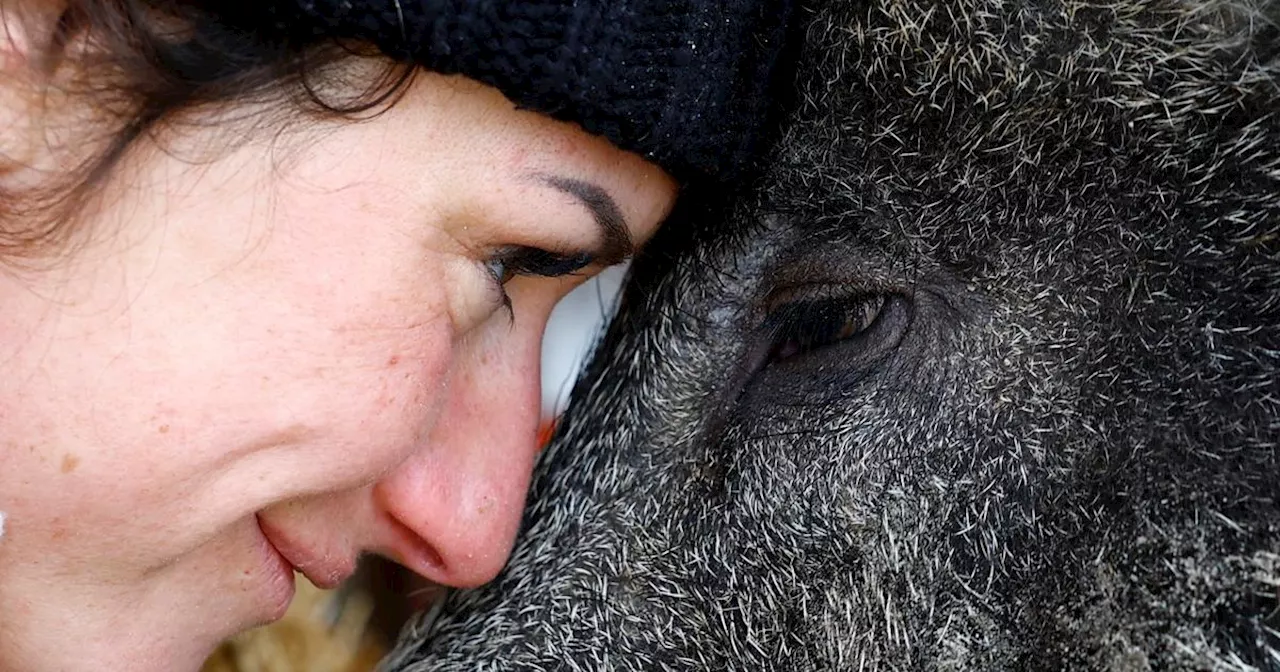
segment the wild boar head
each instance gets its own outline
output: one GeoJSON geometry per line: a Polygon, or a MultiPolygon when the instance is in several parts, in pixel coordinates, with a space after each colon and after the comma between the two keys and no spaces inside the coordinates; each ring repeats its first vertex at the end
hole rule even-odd
{"type": "Polygon", "coordinates": [[[832,0],[811,6],[794,111],[757,187],[726,205],[690,200],[637,263],[617,316],[537,477],[523,535],[506,572],[488,588],[454,594],[434,615],[410,626],[387,666],[398,670],[1127,669],[1280,669],[1280,29],[1280,2],[1202,0],[832,0]]]}

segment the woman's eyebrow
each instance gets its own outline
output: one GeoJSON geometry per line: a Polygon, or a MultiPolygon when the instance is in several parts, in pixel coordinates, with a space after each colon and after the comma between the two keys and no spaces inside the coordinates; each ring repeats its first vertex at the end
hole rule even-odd
{"type": "Polygon", "coordinates": [[[619,263],[632,255],[635,250],[626,221],[617,204],[607,191],[595,184],[581,180],[558,176],[540,175],[540,179],[547,185],[576,198],[590,210],[601,232],[603,244],[600,250],[595,254],[597,262],[606,265],[619,263]]]}

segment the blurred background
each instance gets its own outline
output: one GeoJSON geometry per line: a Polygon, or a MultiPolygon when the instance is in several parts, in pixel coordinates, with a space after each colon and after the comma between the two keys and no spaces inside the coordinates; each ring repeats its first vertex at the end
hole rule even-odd
{"type": "Polygon", "coordinates": [[[549,432],[555,420],[565,408],[574,382],[616,308],[617,296],[627,271],[627,264],[609,268],[570,293],[556,306],[549,320],[542,346],[542,418],[544,425],[544,438],[549,438],[549,432]]]}

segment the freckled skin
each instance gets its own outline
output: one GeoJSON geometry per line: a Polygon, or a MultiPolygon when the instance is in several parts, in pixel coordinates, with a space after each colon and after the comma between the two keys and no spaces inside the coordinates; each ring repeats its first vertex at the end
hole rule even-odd
{"type": "Polygon", "coordinates": [[[722,207],[711,199],[686,205],[636,262],[618,314],[537,472],[522,537],[504,574],[483,590],[454,592],[431,621],[412,623],[384,667],[405,672],[482,670],[1280,670],[1280,217],[1280,2],[885,0],[811,2],[795,108],[755,190],[722,207]],[[875,326],[857,336],[800,348],[794,330],[826,320],[822,310],[775,306],[779,297],[817,288],[840,297],[826,308],[856,315],[868,296],[896,297],[906,312],[881,309],[875,326]]]}
{"type": "MultiPolygon", "coordinates": [[[[495,278],[491,263],[497,251],[515,247],[600,253],[603,235],[588,205],[530,174],[586,181],[611,194],[636,245],[646,241],[671,208],[677,185],[660,168],[574,126],[518,109],[494,89],[463,78],[421,73],[388,110],[368,119],[309,120],[225,148],[226,127],[193,123],[144,133],[102,185],[103,195],[83,213],[85,241],[38,273],[0,273],[0,421],[7,447],[0,455],[0,507],[9,517],[0,553],[0,669],[193,671],[220,640],[280,616],[292,598],[292,565],[325,581],[341,579],[362,553],[381,554],[438,584],[468,586],[486,582],[504,565],[514,539],[537,447],[540,341],[548,313],[559,298],[602,267],[593,263],[572,276],[495,278]]],[[[0,99],[11,82],[0,70],[0,99]]]]}

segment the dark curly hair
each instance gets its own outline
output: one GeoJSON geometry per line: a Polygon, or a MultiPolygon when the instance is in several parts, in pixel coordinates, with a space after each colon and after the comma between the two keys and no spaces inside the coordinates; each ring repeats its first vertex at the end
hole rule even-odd
{"type": "MultiPolygon", "coordinates": [[[[262,32],[246,3],[226,3],[213,0],[72,0],[51,11],[36,2],[0,0],[0,12],[8,35],[24,34],[27,42],[25,60],[33,98],[48,109],[54,99],[90,110],[89,121],[59,144],[80,147],[69,164],[52,171],[36,169],[19,158],[0,155],[0,259],[28,258],[68,240],[78,213],[137,140],[172,122],[201,123],[185,113],[221,104],[244,103],[253,113],[230,116],[238,127],[234,137],[248,137],[242,126],[255,130],[279,130],[296,120],[323,117],[369,118],[394,103],[415,69],[383,54],[373,47],[330,39],[306,41],[262,32]],[[344,77],[339,64],[351,58],[375,62],[377,76],[344,77]],[[17,179],[14,175],[34,169],[36,178],[17,179]]],[[[0,86],[13,82],[13,73],[1,73],[0,86]]],[[[224,114],[217,123],[229,122],[224,114]]]]}

